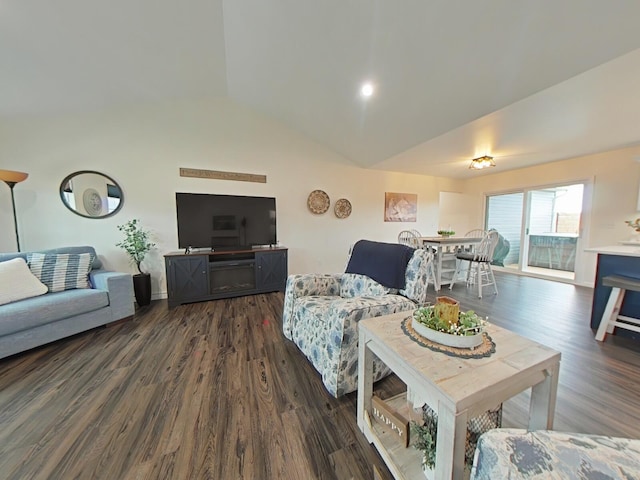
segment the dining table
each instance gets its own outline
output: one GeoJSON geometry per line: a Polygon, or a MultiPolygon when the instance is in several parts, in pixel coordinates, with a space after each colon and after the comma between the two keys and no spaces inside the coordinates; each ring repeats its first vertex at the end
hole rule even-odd
{"type": "Polygon", "coordinates": [[[442,285],[450,285],[456,268],[456,255],[460,250],[471,249],[482,241],[482,237],[466,237],[444,236],[434,236],[432,237],[419,237],[419,242],[426,248],[433,248],[434,252],[434,262],[435,290],[439,291],[442,285]]]}

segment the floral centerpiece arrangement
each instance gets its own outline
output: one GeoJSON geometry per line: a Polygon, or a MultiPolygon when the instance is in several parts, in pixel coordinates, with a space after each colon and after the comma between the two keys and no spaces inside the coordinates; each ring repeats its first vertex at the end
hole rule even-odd
{"type": "MultiPolygon", "coordinates": [[[[477,315],[472,309],[465,312],[457,312],[457,318],[453,315],[447,315],[442,305],[450,305],[449,300],[442,300],[434,305],[427,305],[419,308],[414,311],[414,319],[421,324],[433,330],[453,335],[464,336],[475,335],[482,332],[485,325],[486,321],[477,315]]],[[[446,299],[449,297],[439,297],[439,299],[446,299]]]]}
{"type": "Polygon", "coordinates": [[[446,230],[442,229],[437,231],[437,234],[441,236],[446,237],[454,236],[456,232],[452,230],[448,229],[446,230]]]}
{"type": "Polygon", "coordinates": [[[474,348],[481,344],[483,340],[482,333],[486,324],[486,320],[477,315],[473,310],[465,311],[460,311],[458,302],[454,299],[442,296],[437,298],[437,304],[421,306],[413,312],[412,327],[417,333],[431,341],[456,348],[474,348]]]}

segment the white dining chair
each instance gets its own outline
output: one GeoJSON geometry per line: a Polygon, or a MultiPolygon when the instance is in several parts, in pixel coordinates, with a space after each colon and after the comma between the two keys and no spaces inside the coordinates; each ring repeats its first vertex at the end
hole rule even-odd
{"type": "Polygon", "coordinates": [[[465,233],[464,237],[471,238],[482,238],[487,235],[487,230],[481,229],[472,229],[465,233]]]}
{"type": "Polygon", "coordinates": [[[456,281],[461,275],[464,263],[468,261],[468,266],[466,270],[466,282],[469,287],[474,281],[478,288],[478,297],[482,299],[482,291],[483,287],[492,285],[496,294],[498,293],[497,286],[491,266],[494,251],[499,239],[499,235],[497,231],[493,230],[487,233],[476,247],[473,252],[459,252],[456,256],[457,262],[456,269],[450,284],[449,288],[452,289],[456,281]]]}
{"type": "Polygon", "coordinates": [[[404,230],[399,233],[398,238],[398,243],[409,246],[413,248],[421,248],[419,237],[420,237],[419,233],[416,234],[417,231],[408,230],[404,230]]]}

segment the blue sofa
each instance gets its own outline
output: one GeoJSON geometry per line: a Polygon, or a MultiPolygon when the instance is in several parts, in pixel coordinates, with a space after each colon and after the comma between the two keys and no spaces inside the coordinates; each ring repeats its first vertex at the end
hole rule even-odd
{"type": "MultiPolygon", "coordinates": [[[[48,254],[70,254],[93,253],[94,259],[89,276],[90,288],[81,288],[46,294],[6,304],[0,306],[0,359],[5,357],[106,324],[130,317],[134,314],[134,299],[132,278],[131,274],[111,272],[103,269],[93,247],[81,246],[39,251],[48,254]]],[[[20,257],[27,259],[29,252],[0,254],[0,262],[20,257]]]]}

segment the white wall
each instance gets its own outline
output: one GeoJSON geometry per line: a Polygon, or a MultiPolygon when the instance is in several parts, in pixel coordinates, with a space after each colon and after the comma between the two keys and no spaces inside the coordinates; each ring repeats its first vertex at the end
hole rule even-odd
{"type": "Polygon", "coordinates": [[[482,219],[483,203],[477,201],[477,197],[473,195],[453,192],[441,192],[439,198],[439,229],[445,229],[454,231],[459,236],[463,236],[471,230],[484,228],[484,223],[482,219]]]}
{"type": "MultiPolygon", "coordinates": [[[[627,148],[555,162],[533,167],[478,177],[465,182],[464,191],[480,200],[484,194],[511,191],[517,189],[542,186],[558,183],[568,183],[592,180],[592,188],[587,188],[585,194],[589,208],[583,212],[583,226],[589,227],[584,233],[584,248],[613,245],[619,241],[628,239],[635,233],[623,221],[640,217],[640,213],[636,212],[640,179],[640,164],[636,159],[640,157],[640,146],[627,148]]],[[[595,277],[596,253],[585,253],[583,265],[576,265],[576,283],[592,286],[595,277]]]]}
{"type": "MultiPolygon", "coordinates": [[[[202,99],[197,101],[122,108],[100,113],[41,119],[25,119],[0,122],[0,168],[29,172],[29,178],[15,188],[22,251],[83,244],[93,245],[108,268],[135,272],[127,263],[126,253],[114,245],[122,238],[116,226],[136,217],[154,233],[157,247],[145,264],[154,277],[153,289],[155,298],[166,294],[163,255],[178,248],[174,192],[218,193],[277,197],[278,241],[289,248],[289,273],[343,271],[349,245],[361,238],[383,241],[396,241],[398,232],[406,228],[416,228],[425,234],[434,234],[438,227],[439,191],[460,191],[460,182],[442,178],[367,170],[351,165],[348,161],[306,137],[224,99],[202,99]],[[95,170],[113,177],[124,190],[124,207],[117,215],[106,219],[88,219],[73,214],[63,205],[57,192],[64,176],[78,170],[95,170]],[[384,223],[384,191],[418,193],[418,221],[414,223],[384,223]],[[197,168],[267,175],[267,184],[179,177],[179,167],[197,168]],[[332,202],[330,211],[321,216],[311,215],[306,206],[307,195],[316,188],[328,192],[332,202]],[[337,219],[333,213],[333,203],[340,198],[348,198],[354,211],[348,219],[337,219]]],[[[0,187],[0,251],[16,251],[8,189],[0,187]]]]}

